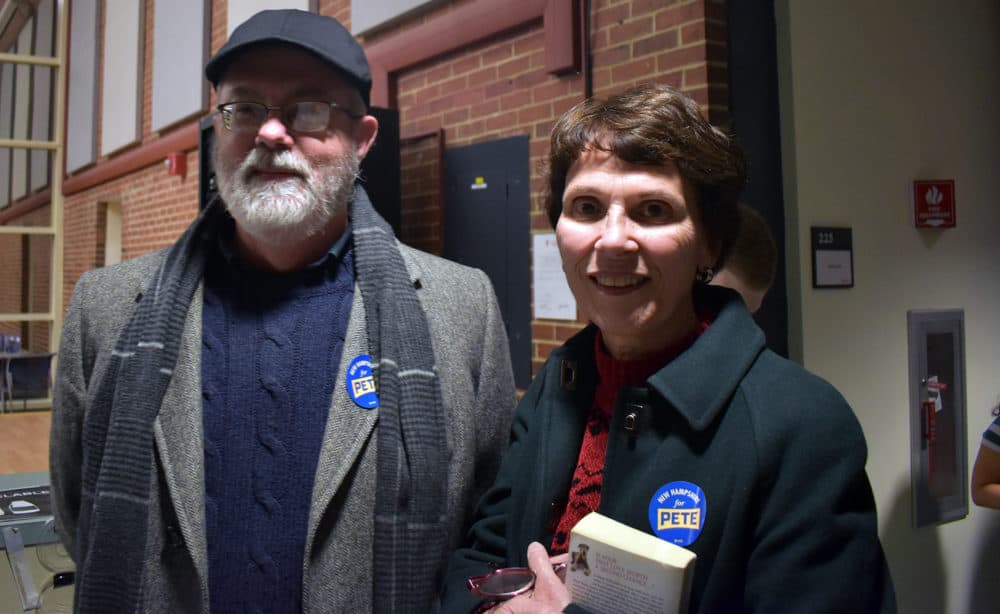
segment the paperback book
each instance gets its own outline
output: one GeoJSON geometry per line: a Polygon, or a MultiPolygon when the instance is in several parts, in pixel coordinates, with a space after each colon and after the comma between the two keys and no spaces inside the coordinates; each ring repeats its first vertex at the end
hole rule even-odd
{"type": "Polygon", "coordinates": [[[620,614],[624,612],[646,612],[687,613],[696,556],[692,551],[614,520],[597,512],[590,512],[572,528],[570,543],[570,560],[567,568],[566,583],[573,602],[596,614],[620,614]]]}

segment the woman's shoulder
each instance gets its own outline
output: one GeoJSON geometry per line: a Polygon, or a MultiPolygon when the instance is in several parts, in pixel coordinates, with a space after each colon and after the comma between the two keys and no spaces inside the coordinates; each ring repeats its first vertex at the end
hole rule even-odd
{"type": "Polygon", "coordinates": [[[799,365],[766,350],[739,385],[737,396],[730,408],[743,412],[749,432],[747,437],[752,443],[764,475],[785,471],[785,465],[790,462],[807,465],[817,459],[824,459],[827,464],[838,466],[843,475],[851,475],[865,464],[867,457],[867,443],[860,421],[844,396],[829,382],[799,365]]]}
{"type": "Polygon", "coordinates": [[[770,350],[763,350],[739,385],[740,393],[753,420],[769,431],[779,430],[792,431],[805,428],[815,432],[848,434],[851,430],[860,434],[860,426],[856,416],[848,401],[836,387],[824,378],[805,369],[802,365],[781,356],[770,350]]]}
{"type": "Polygon", "coordinates": [[[751,383],[756,386],[766,386],[771,389],[777,389],[785,392],[810,395],[831,396],[842,400],[842,396],[832,384],[823,377],[808,370],[800,364],[778,354],[772,350],[765,348],[759,355],[744,379],[744,383],[751,383]]]}

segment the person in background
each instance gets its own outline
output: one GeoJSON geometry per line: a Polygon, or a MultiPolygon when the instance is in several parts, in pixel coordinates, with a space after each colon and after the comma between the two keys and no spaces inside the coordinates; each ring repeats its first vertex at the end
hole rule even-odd
{"type": "Polygon", "coordinates": [[[974,503],[980,506],[1000,509],[1000,416],[997,416],[985,431],[973,467],[971,481],[971,496],[974,503]]]}
{"type": "Polygon", "coordinates": [[[755,209],[741,202],[738,206],[739,222],[739,231],[723,266],[714,276],[711,283],[735,289],[742,297],[752,315],[759,310],[764,298],[774,282],[777,267],[778,251],[775,241],[765,219],[755,209]]]}
{"type": "Polygon", "coordinates": [[[587,327],[552,353],[518,404],[511,441],[494,484],[480,502],[467,543],[451,557],[443,600],[444,612],[496,611],[502,613],[580,611],[551,564],[565,559],[571,530],[591,510],[696,552],[690,607],[691,613],[895,612],[895,595],[879,538],[874,497],[865,470],[867,447],[859,422],[845,400],[830,384],[765,348],[764,336],[736,292],[706,283],[723,264],[738,230],[737,200],[745,182],[744,156],[735,141],[703,119],[696,102],[669,86],[643,84],[606,99],[583,101],[557,119],[550,140],[547,212],[554,228],[565,274],[587,327]],[[534,590],[501,602],[469,591],[467,581],[497,568],[526,566],[535,573],[534,590]],[[659,522],[666,510],[685,509],[691,527],[659,522]]]}
{"type": "Polygon", "coordinates": [[[467,530],[476,499],[492,480],[507,439],[515,392],[506,336],[493,288],[484,273],[400,245],[358,184],[359,162],[375,141],[378,121],[367,112],[372,78],[363,50],[339,21],[295,9],[258,12],[238,27],[204,68],[217,96],[215,166],[220,194],[171,247],[112,267],[88,272],[78,281],[67,313],[55,386],[51,442],[52,500],[59,534],[77,565],[76,607],[79,612],[265,612],[272,613],[433,611],[447,556],[467,530]]]}

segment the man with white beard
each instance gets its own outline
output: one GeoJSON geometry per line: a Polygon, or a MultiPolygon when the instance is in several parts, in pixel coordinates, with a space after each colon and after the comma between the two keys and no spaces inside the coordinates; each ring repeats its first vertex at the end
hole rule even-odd
{"type": "Polygon", "coordinates": [[[260,12],[238,27],[205,68],[217,94],[215,165],[220,195],[170,248],[81,276],[67,312],[54,395],[51,459],[53,502],[58,530],[77,567],[76,607],[79,612],[434,612],[445,557],[460,542],[481,489],[491,482],[507,437],[514,390],[505,332],[493,290],[485,274],[400,245],[357,184],[358,166],[377,136],[377,120],[367,113],[372,78],[362,48],[336,20],[307,12],[282,10],[260,12]]]}

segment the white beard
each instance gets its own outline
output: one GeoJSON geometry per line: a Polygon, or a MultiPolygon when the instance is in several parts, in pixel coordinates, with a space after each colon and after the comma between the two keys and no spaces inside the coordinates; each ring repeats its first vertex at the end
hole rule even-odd
{"type": "Polygon", "coordinates": [[[293,245],[304,238],[314,236],[323,232],[331,220],[344,213],[353,190],[360,163],[356,152],[352,149],[342,156],[323,164],[305,159],[288,150],[275,152],[255,147],[236,168],[226,168],[216,160],[218,190],[229,211],[241,229],[262,243],[274,245],[293,245]],[[260,178],[254,175],[254,169],[267,169],[289,171],[299,176],[278,180],[260,178]]]}

